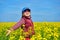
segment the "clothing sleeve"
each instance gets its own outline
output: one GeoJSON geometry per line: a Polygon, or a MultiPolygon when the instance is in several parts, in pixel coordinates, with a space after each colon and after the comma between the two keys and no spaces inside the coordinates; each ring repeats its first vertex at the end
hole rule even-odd
{"type": "Polygon", "coordinates": [[[15,30],[19,28],[23,23],[24,25],[24,19],[22,18],[21,20],[14,25],[11,29],[15,30]]]}

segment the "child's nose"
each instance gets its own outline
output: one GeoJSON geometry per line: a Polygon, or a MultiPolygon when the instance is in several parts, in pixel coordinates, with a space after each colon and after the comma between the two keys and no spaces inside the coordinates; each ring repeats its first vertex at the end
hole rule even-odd
{"type": "Polygon", "coordinates": [[[28,14],[29,14],[29,12],[25,13],[28,14]]]}

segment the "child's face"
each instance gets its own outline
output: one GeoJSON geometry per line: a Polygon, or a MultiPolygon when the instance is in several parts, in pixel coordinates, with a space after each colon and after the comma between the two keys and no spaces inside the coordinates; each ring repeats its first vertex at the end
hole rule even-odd
{"type": "Polygon", "coordinates": [[[27,12],[24,12],[24,16],[30,16],[30,12],[29,11],[25,11],[27,12]]]}

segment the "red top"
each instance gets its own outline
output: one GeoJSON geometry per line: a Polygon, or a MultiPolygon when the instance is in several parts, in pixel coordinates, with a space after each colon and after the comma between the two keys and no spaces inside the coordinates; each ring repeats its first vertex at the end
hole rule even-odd
{"type": "Polygon", "coordinates": [[[33,23],[31,19],[32,18],[22,17],[20,21],[15,24],[12,28],[14,30],[19,29],[17,28],[21,27],[22,23],[23,24],[25,25],[24,30],[26,32],[30,31],[29,30],[29,27],[33,28],[31,30],[33,31],[32,34],[34,34],[34,27],[33,23]]]}

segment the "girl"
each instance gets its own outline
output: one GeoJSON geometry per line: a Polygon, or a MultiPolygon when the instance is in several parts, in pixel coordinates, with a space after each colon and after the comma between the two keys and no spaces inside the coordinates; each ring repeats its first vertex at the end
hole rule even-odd
{"type": "Polygon", "coordinates": [[[20,21],[16,23],[13,27],[9,29],[6,35],[7,37],[11,32],[12,31],[18,29],[20,26],[22,28],[24,33],[23,34],[25,38],[25,40],[30,40],[30,36],[34,35],[35,34],[34,30],[34,26],[32,21],[31,18],[31,10],[28,8],[23,8],[22,13],[22,17],[20,21]]]}

